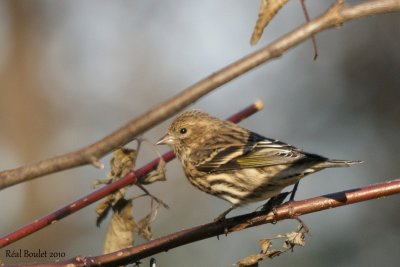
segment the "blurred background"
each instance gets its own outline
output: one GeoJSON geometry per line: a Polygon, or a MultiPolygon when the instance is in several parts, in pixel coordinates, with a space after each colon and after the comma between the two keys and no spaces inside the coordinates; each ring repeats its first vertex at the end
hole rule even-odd
{"type": "MultiPolygon", "coordinates": [[[[284,7],[266,29],[258,45],[251,47],[249,41],[258,13],[259,1],[151,1],[24,1],[0,1],[0,169],[5,170],[74,150],[98,140],[147,110],[168,99],[196,81],[270,42],[305,21],[299,1],[292,1],[284,7]]],[[[317,36],[320,55],[314,63],[311,41],[307,41],[291,50],[282,57],[244,75],[201,99],[190,107],[206,111],[222,119],[259,99],[265,101],[265,109],[240,124],[258,133],[287,142],[307,151],[338,159],[365,160],[363,164],[349,168],[328,170],[307,177],[300,185],[296,198],[301,199],[380,182],[399,177],[400,171],[398,160],[400,125],[400,14],[388,14],[350,22],[338,29],[326,31],[317,36]]],[[[306,246],[273,259],[262,262],[259,266],[398,266],[400,247],[400,195],[302,216],[313,234],[306,239],[306,246]]],[[[109,156],[100,160],[107,166],[102,170],[87,166],[54,174],[0,191],[0,233],[4,235],[92,191],[93,179],[105,177],[108,170],[109,156]]],[[[149,190],[171,206],[170,210],[160,210],[152,228],[155,238],[181,229],[209,222],[228,207],[228,203],[198,191],[187,182],[179,163],[175,160],[167,165],[167,181],[148,186],[149,190]]],[[[5,263],[51,260],[40,258],[5,258],[5,249],[23,249],[65,252],[66,257],[101,254],[107,224],[95,227],[94,204],[50,226],[1,250],[0,259],[5,263]]],[[[258,240],[294,230],[297,225],[296,221],[288,220],[274,225],[261,226],[224,237],[208,239],[156,255],[158,266],[230,266],[243,257],[259,252],[258,240]]],[[[320,14],[334,1],[306,1],[312,18],[320,14]]],[[[144,134],[150,141],[155,142],[164,134],[171,119],[144,134]]],[[[138,162],[139,167],[156,156],[150,145],[143,145],[138,162]]],[[[149,199],[135,201],[135,217],[140,218],[149,210],[149,199]]],[[[261,203],[236,210],[232,215],[254,211],[261,203]]],[[[130,188],[129,195],[140,195],[138,188],[130,188]]],[[[148,259],[144,259],[143,266],[148,266],[148,259]]]]}

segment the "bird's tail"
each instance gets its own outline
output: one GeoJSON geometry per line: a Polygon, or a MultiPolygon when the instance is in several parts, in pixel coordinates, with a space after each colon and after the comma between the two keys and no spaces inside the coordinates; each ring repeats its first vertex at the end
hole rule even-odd
{"type": "Polygon", "coordinates": [[[316,166],[313,167],[322,168],[342,167],[349,167],[356,164],[362,163],[364,161],[354,160],[355,161],[349,160],[329,160],[320,163],[316,166]]]}

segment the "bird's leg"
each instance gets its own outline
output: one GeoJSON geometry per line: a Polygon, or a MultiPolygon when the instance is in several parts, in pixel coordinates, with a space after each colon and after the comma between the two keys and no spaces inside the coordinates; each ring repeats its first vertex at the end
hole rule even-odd
{"type": "Polygon", "coordinates": [[[220,222],[225,220],[226,215],[234,209],[237,207],[233,205],[231,207],[222,213],[216,218],[215,217],[214,222],[220,222]]]}
{"type": "Polygon", "coordinates": [[[285,199],[291,192],[283,192],[271,198],[261,207],[261,211],[263,211],[267,213],[274,210],[276,206],[277,206],[283,203],[285,199]]]}
{"type": "Polygon", "coordinates": [[[289,202],[294,201],[294,198],[297,190],[298,188],[299,182],[300,181],[296,182],[291,193],[289,200],[289,202]]]}
{"type": "Polygon", "coordinates": [[[272,211],[275,215],[275,207],[276,207],[282,204],[287,196],[290,194],[290,198],[289,198],[288,202],[294,201],[294,199],[299,183],[300,182],[296,182],[291,192],[284,192],[277,195],[271,198],[261,207],[261,211],[262,211],[267,213],[272,211]]]}

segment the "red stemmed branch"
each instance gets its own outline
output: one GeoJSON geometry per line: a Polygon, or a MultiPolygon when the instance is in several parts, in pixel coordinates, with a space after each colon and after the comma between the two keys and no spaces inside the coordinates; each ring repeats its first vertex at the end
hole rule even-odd
{"type": "Polygon", "coordinates": [[[45,267],[56,266],[72,266],[76,267],[97,266],[118,266],[136,262],[142,259],[177,247],[208,238],[233,232],[239,231],[243,229],[287,219],[296,218],[301,215],[365,201],[388,196],[400,193],[400,178],[386,182],[325,195],[299,201],[288,202],[278,207],[272,212],[267,213],[259,211],[231,218],[221,222],[214,222],[179,231],[151,241],[115,252],[98,256],[90,257],[85,257],[79,256],[63,261],[47,263],[39,263],[8,265],[6,266],[41,266],[45,267]]]}
{"type": "MultiPolygon", "coordinates": [[[[0,248],[8,245],[41,229],[81,209],[106,196],[124,187],[137,183],[138,180],[157,168],[160,159],[154,159],[153,161],[138,169],[129,173],[124,177],[81,198],[31,223],[24,226],[0,239],[0,248]]],[[[228,118],[227,120],[237,123],[262,109],[263,105],[262,101],[257,101],[251,105],[228,118]]],[[[175,158],[175,154],[171,151],[170,151],[162,155],[163,160],[166,162],[170,161],[175,158]]]]}

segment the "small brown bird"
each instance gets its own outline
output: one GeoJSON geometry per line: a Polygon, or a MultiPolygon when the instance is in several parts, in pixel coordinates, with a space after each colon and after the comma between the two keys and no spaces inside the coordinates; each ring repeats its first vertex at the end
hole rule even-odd
{"type": "Polygon", "coordinates": [[[324,157],[306,152],[280,141],[264,137],[239,126],[231,122],[220,120],[200,111],[194,110],[185,112],[178,116],[170,126],[166,135],[157,142],[157,144],[167,144],[171,147],[181,162],[185,173],[189,181],[200,190],[230,202],[232,206],[218,217],[218,220],[225,218],[226,214],[236,207],[249,203],[268,199],[278,195],[285,187],[298,183],[300,179],[309,174],[331,167],[347,167],[362,161],[330,160],[324,157]]]}

